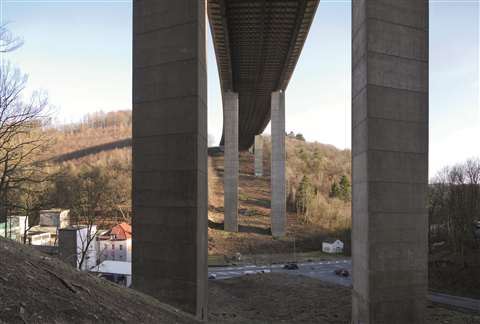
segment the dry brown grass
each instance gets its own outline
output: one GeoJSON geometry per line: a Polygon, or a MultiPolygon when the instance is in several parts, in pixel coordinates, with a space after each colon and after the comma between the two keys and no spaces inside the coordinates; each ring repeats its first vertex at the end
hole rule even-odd
{"type": "MultiPolygon", "coordinates": [[[[287,234],[285,238],[275,239],[270,236],[270,139],[265,136],[264,151],[264,177],[254,177],[254,156],[247,152],[240,153],[239,196],[239,233],[230,233],[223,231],[223,155],[209,156],[209,253],[232,256],[238,252],[245,254],[294,253],[294,242],[297,251],[307,251],[320,250],[323,239],[332,235],[336,236],[344,234],[345,228],[350,226],[350,204],[339,200],[326,198],[323,194],[317,196],[318,204],[313,204],[310,220],[306,221],[294,211],[288,211],[287,216],[287,234]]],[[[307,143],[287,138],[287,175],[288,185],[292,188],[298,185],[305,173],[314,180],[316,184],[326,179],[339,177],[344,174],[349,175],[349,152],[338,150],[331,146],[315,143],[307,143]],[[306,154],[306,158],[298,158],[296,153],[300,150],[306,154]],[[331,165],[335,165],[335,171],[327,170],[331,165]],[[315,162],[316,158],[322,162],[315,162]],[[315,159],[309,157],[315,155],[315,159]]],[[[318,186],[328,193],[331,182],[318,186]]]]}
{"type": "Polygon", "coordinates": [[[114,142],[123,139],[131,138],[132,134],[131,126],[119,126],[117,127],[95,128],[81,128],[74,130],[68,130],[66,131],[58,129],[52,129],[48,130],[48,134],[51,139],[51,145],[49,150],[44,153],[43,159],[53,158],[54,157],[99,145],[114,142]]]}

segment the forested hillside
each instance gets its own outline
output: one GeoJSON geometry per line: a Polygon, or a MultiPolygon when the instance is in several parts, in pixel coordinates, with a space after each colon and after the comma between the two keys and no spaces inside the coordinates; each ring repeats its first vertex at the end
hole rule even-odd
{"type": "MultiPolygon", "coordinates": [[[[257,253],[290,250],[293,238],[298,236],[298,249],[319,249],[321,240],[330,235],[341,235],[347,237],[345,230],[350,227],[350,152],[339,150],[329,145],[305,142],[304,136],[291,134],[286,137],[289,226],[288,237],[283,240],[272,240],[270,236],[270,182],[269,178],[270,156],[270,137],[264,137],[264,163],[265,175],[259,178],[253,177],[253,154],[245,152],[240,155],[240,224],[248,224],[247,229],[241,226],[241,233],[229,234],[219,230],[223,222],[223,154],[211,154],[209,161],[210,253],[228,254],[253,252],[257,253]],[[241,242],[246,235],[250,240],[247,251],[241,242]]],[[[47,180],[33,185],[33,189],[18,196],[19,212],[31,214],[33,220],[40,209],[57,207],[71,209],[71,214],[79,218],[79,222],[92,221],[105,226],[121,219],[129,220],[131,212],[131,111],[89,114],[79,123],[43,129],[49,139],[47,148],[38,159],[46,162],[47,180]]]]}

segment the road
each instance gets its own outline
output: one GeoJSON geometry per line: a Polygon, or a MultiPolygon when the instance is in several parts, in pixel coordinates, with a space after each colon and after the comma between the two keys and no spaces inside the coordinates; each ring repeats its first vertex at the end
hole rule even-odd
{"type": "MultiPolygon", "coordinates": [[[[347,269],[351,275],[351,260],[345,259],[338,259],[340,260],[320,261],[298,263],[298,270],[288,270],[284,269],[284,264],[277,264],[262,266],[250,265],[226,267],[213,267],[209,268],[209,278],[212,280],[220,280],[225,279],[258,273],[269,273],[273,272],[286,273],[293,275],[302,275],[339,285],[350,287],[352,286],[352,281],[351,276],[347,277],[342,277],[334,274],[335,269],[347,269]]],[[[430,301],[455,307],[459,307],[480,313],[480,300],[473,299],[432,292],[429,295],[430,301]]]]}
{"type": "Polygon", "coordinates": [[[268,273],[272,272],[287,273],[294,275],[302,275],[312,277],[324,281],[345,286],[352,286],[351,277],[341,277],[334,274],[334,270],[344,268],[351,272],[351,261],[346,259],[339,260],[321,261],[298,263],[299,270],[289,270],[283,269],[284,264],[277,264],[262,266],[248,265],[244,266],[209,268],[209,276],[212,280],[214,278],[219,280],[257,273],[268,273]]]}

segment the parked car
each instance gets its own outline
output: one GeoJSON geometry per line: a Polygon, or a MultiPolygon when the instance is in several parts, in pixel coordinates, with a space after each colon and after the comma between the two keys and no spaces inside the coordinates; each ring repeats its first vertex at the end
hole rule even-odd
{"type": "Polygon", "coordinates": [[[287,270],[298,270],[299,268],[296,262],[291,262],[286,264],[285,264],[283,268],[287,270]]]}
{"type": "Polygon", "coordinates": [[[335,269],[334,271],[335,275],[344,277],[348,277],[349,275],[349,271],[347,269],[343,268],[338,268],[340,269],[335,269]]]}

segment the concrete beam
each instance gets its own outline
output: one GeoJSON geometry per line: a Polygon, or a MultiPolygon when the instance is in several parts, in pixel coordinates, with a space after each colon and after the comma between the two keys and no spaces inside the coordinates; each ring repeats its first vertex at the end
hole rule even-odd
{"type": "Polygon", "coordinates": [[[427,241],[428,125],[428,1],[392,1],[361,0],[352,2],[352,125],[353,221],[352,243],[353,277],[353,324],[392,323],[424,323],[427,291],[427,241]]]}
{"type": "Polygon", "coordinates": [[[285,168],[286,153],[285,152],[285,94],[283,90],[272,93],[271,108],[271,135],[272,139],[271,158],[271,213],[272,235],[276,237],[281,237],[285,236],[286,228],[286,191],[285,168]]]}
{"type": "Polygon", "coordinates": [[[133,287],[181,310],[193,314],[197,319],[207,320],[207,191],[207,97],[205,0],[147,1],[134,0],[133,5],[133,202],[133,232],[132,257],[133,287]]]}
{"type": "Polygon", "coordinates": [[[257,135],[256,137],[255,135],[254,146],[254,172],[256,177],[259,177],[263,176],[263,140],[261,135],[257,135]]]}
{"type": "Polygon", "coordinates": [[[232,232],[238,232],[238,174],[239,170],[238,131],[238,115],[239,103],[238,94],[233,92],[226,92],[223,94],[224,114],[224,127],[225,135],[224,158],[224,230],[232,232]]]}

